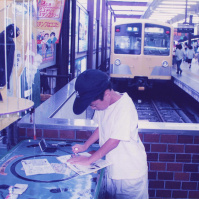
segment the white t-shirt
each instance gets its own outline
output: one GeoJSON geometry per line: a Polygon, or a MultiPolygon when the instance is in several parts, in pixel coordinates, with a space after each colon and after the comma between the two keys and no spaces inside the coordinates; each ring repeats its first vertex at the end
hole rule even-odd
{"type": "Polygon", "coordinates": [[[138,117],[137,112],[133,103],[131,99],[125,92],[120,99],[113,104],[109,106],[106,110],[100,111],[95,110],[94,121],[98,123],[99,131],[99,145],[101,146],[110,138],[121,140],[118,146],[106,155],[106,159],[113,164],[106,169],[108,169],[109,177],[112,179],[133,179],[138,178],[146,174],[147,170],[148,171],[146,154],[144,146],[141,141],[138,134],[138,117]]]}
{"type": "Polygon", "coordinates": [[[187,51],[187,55],[188,59],[193,59],[194,55],[195,54],[193,49],[190,50],[189,48],[187,51]]]}
{"type": "Polygon", "coordinates": [[[182,49],[176,49],[176,60],[179,61],[183,59],[184,53],[182,49]]]}

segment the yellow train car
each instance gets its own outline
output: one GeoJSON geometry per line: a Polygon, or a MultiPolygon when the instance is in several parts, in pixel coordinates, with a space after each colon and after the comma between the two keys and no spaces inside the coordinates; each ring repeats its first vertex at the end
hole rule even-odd
{"type": "Polygon", "coordinates": [[[172,55],[173,45],[173,40],[174,30],[172,26],[168,24],[141,19],[133,20],[128,23],[118,23],[113,24],[111,36],[111,48],[110,71],[110,77],[113,82],[117,82],[121,80],[126,80],[130,86],[136,86],[139,90],[143,90],[147,87],[152,87],[154,83],[160,81],[162,82],[171,80],[172,55]]]}

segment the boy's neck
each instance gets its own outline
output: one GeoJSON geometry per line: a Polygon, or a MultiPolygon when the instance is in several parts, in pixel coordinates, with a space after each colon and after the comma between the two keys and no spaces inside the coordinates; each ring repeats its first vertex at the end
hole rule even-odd
{"type": "Polygon", "coordinates": [[[116,92],[113,90],[111,90],[111,96],[110,105],[114,103],[120,99],[121,97],[121,95],[117,92],[116,92]]]}

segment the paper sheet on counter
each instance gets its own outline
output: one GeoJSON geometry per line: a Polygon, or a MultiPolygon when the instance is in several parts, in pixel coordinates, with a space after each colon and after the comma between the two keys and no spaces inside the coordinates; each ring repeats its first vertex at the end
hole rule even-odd
{"type": "MultiPolygon", "coordinates": [[[[67,164],[67,166],[71,168],[74,171],[80,175],[83,175],[91,173],[101,169],[110,165],[111,165],[111,163],[105,160],[101,159],[95,162],[88,166],[79,165],[77,164],[71,164],[68,162],[66,161],[69,160],[71,157],[71,155],[63,155],[65,156],[61,156],[57,157],[58,160],[63,163],[67,164]]],[[[79,155],[88,156],[86,157],[92,156],[89,153],[85,152],[81,153],[79,153],[79,155]]]]}

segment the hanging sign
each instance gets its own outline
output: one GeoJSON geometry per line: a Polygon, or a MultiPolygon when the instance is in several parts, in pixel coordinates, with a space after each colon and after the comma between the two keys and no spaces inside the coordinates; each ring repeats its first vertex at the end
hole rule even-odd
{"type": "Polygon", "coordinates": [[[37,44],[42,44],[46,43],[51,44],[57,43],[59,42],[59,38],[61,26],[63,15],[65,0],[38,0],[37,3],[38,3],[37,8],[38,8],[37,17],[37,44]]]}
{"type": "Polygon", "coordinates": [[[194,25],[190,24],[186,24],[178,23],[178,25],[177,32],[184,33],[194,33],[194,25]]]}

